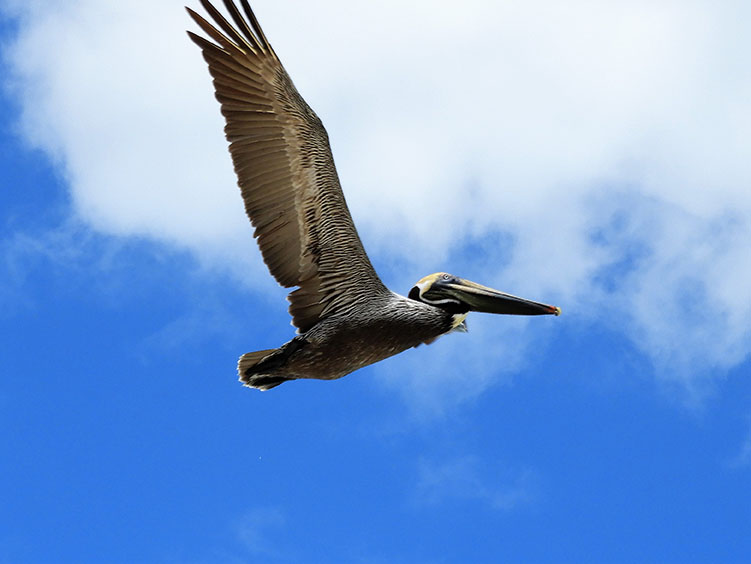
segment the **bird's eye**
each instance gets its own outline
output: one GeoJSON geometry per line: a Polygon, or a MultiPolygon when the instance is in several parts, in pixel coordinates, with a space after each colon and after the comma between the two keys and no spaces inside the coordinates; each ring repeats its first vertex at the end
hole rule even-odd
{"type": "Polygon", "coordinates": [[[451,275],[447,274],[443,274],[442,279],[445,281],[449,281],[451,279],[451,275]]]}

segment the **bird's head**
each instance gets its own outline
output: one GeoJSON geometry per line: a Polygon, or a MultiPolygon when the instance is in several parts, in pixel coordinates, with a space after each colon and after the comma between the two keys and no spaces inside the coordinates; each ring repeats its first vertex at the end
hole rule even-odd
{"type": "Polygon", "coordinates": [[[453,314],[464,314],[474,311],[501,314],[524,315],[542,315],[547,314],[560,315],[560,308],[528,300],[489,288],[473,282],[459,278],[450,274],[441,272],[432,274],[421,279],[409,292],[409,298],[443,309],[453,314]]]}

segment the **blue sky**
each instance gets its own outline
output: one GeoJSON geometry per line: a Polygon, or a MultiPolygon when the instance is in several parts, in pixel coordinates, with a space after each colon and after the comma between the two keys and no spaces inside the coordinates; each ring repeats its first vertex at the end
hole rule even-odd
{"type": "Polygon", "coordinates": [[[563,307],[562,317],[519,319],[473,314],[468,335],[454,334],[334,382],[292,382],[265,394],[240,387],[234,368],[240,353],[279,345],[292,336],[284,298],[260,261],[237,193],[208,74],[183,30],[191,26],[180,2],[10,2],[1,9],[2,93],[0,100],[0,356],[4,365],[0,388],[0,562],[747,562],[751,557],[751,178],[748,36],[742,28],[750,13],[745,3],[607,4],[532,2],[469,2],[464,6],[386,1],[370,7],[327,0],[317,4],[253,3],[266,32],[300,90],[327,125],[345,192],[369,254],[386,284],[402,294],[423,275],[442,269],[510,292],[563,307]]]}

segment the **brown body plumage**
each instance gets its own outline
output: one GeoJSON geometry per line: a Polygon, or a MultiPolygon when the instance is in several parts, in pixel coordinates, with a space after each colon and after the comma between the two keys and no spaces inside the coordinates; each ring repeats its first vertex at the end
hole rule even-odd
{"type": "Polygon", "coordinates": [[[430,342],[447,331],[464,328],[463,320],[469,310],[530,315],[560,312],[557,308],[523,300],[441,273],[426,277],[405,297],[390,292],[378,278],[364,250],[347,207],[336,172],[326,132],[321,121],[300,96],[264,34],[246,0],[240,0],[247,20],[231,0],[223,0],[234,26],[206,0],[200,1],[219,29],[188,8],[190,15],[214,42],[188,31],[191,38],[203,51],[226,122],[225,131],[246,210],[253,226],[265,262],[274,278],[284,287],[297,287],[289,296],[292,323],[300,334],[282,347],[243,355],[238,366],[241,381],[252,387],[266,390],[292,378],[334,379],[417,345],[430,342]]]}
{"type": "Polygon", "coordinates": [[[258,352],[241,357],[239,369],[241,380],[255,387],[267,388],[287,380],[301,378],[335,379],[421,344],[428,344],[441,335],[452,330],[452,315],[444,311],[392,293],[361,301],[350,311],[343,315],[333,315],[322,320],[309,330],[276,350],[261,352],[264,360],[257,362],[258,352]]]}

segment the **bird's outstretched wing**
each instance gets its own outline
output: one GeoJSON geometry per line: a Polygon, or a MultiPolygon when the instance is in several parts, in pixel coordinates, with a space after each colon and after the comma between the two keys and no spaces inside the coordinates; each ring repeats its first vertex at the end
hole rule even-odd
{"type": "Polygon", "coordinates": [[[246,19],[231,0],[223,1],[236,27],[232,26],[209,1],[200,1],[219,29],[188,8],[189,14],[214,42],[188,31],[189,36],[201,49],[207,62],[226,123],[225,131],[247,214],[253,226],[264,260],[273,276],[284,287],[299,286],[289,296],[292,324],[304,333],[320,319],[347,309],[364,296],[387,291],[375,272],[363,248],[341,190],[326,132],[320,120],[299,94],[264,34],[246,0],[240,0],[246,19]]]}

